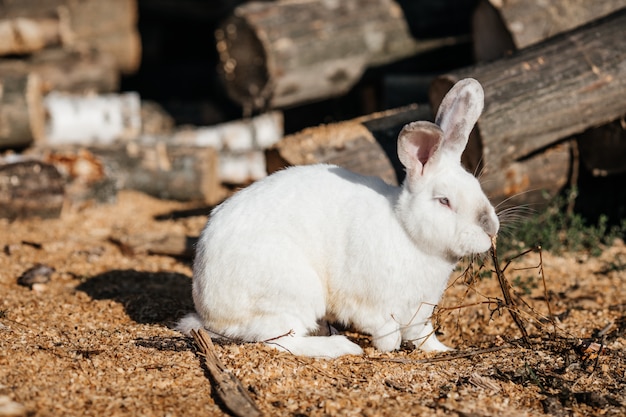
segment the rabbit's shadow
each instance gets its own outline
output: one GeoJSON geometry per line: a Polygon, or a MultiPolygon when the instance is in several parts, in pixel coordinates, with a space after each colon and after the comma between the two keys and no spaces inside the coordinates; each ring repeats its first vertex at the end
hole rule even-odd
{"type": "Polygon", "coordinates": [[[162,324],[170,326],[184,315],[193,310],[193,303],[191,295],[191,278],[185,275],[172,272],[147,272],[128,269],[130,270],[112,270],[97,275],[78,285],[76,289],[86,293],[94,300],[113,300],[123,305],[129,317],[137,323],[150,324],[162,324]]]}

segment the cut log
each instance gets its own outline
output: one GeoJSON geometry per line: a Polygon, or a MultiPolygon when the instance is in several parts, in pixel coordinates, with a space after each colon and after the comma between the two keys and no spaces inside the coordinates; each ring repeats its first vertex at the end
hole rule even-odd
{"type": "Polygon", "coordinates": [[[55,167],[40,161],[30,160],[24,160],[19,162],[5,163],[0,162],[0,218],[7,218],[11,220],[35,217],[48,218],[56,218],[60,216],[64,201],[64,180],[55,167]]]}
{"type": "MultiPolygon", "coordinates": [[[[58,21],[57,32],[63,46],[83,51],[93,48],[109,53],[114,57],[118,69],[125,73],[132,73],[138,69],[141,56],[141,43],[136,27],[138,13],[136,0],[112,0],[104,2],[99,0],[22,0],[0,3],[0,15],[7,19],[41,19],[54,20],[58,21]]],[[[49,22],[48,27],[53,28],[53,24],[49,22]]],[[[49,29],[49,34],[54,31],[49,29]]]]}
{"type": "Polygon", "coordinates": [[[45,142],[50,145],[83,143],[84,144],[104,144],[119,140],[128,140],[137,138],[141,131],[141,108],[139,95],[133,92],[118,94],[84,96],[53,92],[45,97],[44,104],[48,117],[45,134],[45,142]]]}
{"type": "Polygon", "coordinates": [[[476,56],[479,61],[488,60],[502,56],[512,48],[521,49],[537,43],[555,35],[569,31],[595,20],[606,16],[626,6],[626,0],[608,0],[598,1],[576,0],[555,0],[551,1],[533,0],[482,0],[474,13],[473,35],[475,44],[476,56]]]}
{"type": "MultiPolygon", "coordinates": [[[[510,57],[492,63],[464,69],[437,78],[431,86],[430,97],[433,108],[437,108],[442,98],[455,82],[466,77],[473,77],[480,81],[485,91],[485,107],[464,154],[464,161],[470,170],[477,171],[483,165],[485,184],[515,162],[519,162],[574,134],[579,133],[591,127],[602,125],[622,117],[626,110],[626,39],[623,35],[623,29],[626,25],[626,8],[592,24],[552,38],[542,43],[525,49],[510,57]]],[[[567,176],[570,168],[568,164],[562,167],[562,176],[567,176]]],[[[535,185],[530,183],[526,189],[534,189],[535,185]]]]}
{"type": "Polygon", "coordinates": [[[110,54],[115,60],[117,68],[124,74],[132,74],[138,70],[141,62],[141,41],[137,30],[133,28],[129,28],[112,33],[107,33],[91,38],[86,38],[81,40],[81,50],[87,50],[94,48],[99,51],[110,54]]]}
{"type": "Polygon", "coordinates": [[[164,110],[157,102],[152,101],[142,100],[141,103],[141,131],[143,135],[151,135],[156,136],[161,135],[172,134],[175,122],[171,115],[164,110]]]}
{"type": "Polygon", "coordinates": [[[271,111],[257,116],[206,127],[183,128],[174,135],[173,141],[180,144],[186,144],[196,146],[210,146],[216,149],[237,152],[245,152],[253,150],[262,150],[268,148],[280,140],[284,133],[284,123],[282,111],[271,111]]]}
{"type": "Polygon", "coordinates": [[[189,201],[201,201],[208,204],[215,204],[223,199],[223,190],[219,182],[217,154],[212,148],[180,146],[161,143],[154,144],[134,144],[120,145],[116,147],[96,150],[92,149],[104,162],[113,177],[122,189],[129,189],[138,190],[159,198],[189,201]]]}
{"type": "Polygon", "coordinates": [[[216,32],[217,46],[221,62],[221,74],[230,96],[247,109],[278,108],[341,95],[349,90],[361,77],[366,68],[391,62],[451,41],[451,39],[416,42],[411,36],[400,7],[393,0],[353,0],[337,1],[315,0],[285,0],[272,2],[250,2],[238,7],[216,32]]]}
{"type": "Polygon", "coordinates": [[[74,145],[32,148],[29,152],[56,166],[68,179],[68,197],[78,202],[92,197],[100,201],[110,201],[118,190],[125,189],[137,190],[159,198],[187,201],[201,201],[208,204],[215,204],[223,199],[224,191],[219,182],[217,152],[210,147],[194,147],[169,144],[162,141],[145,141],[109,144],[105,147],[85,147],[74,145]]]}
{"type": "Polygon", "coordinates": [[[136,27],[138,17],[137,0],[110,0],[105,2],[98,0],[90,0],[74,1],[68,0],[64,7],[59,9],[63,20],[68,22],[68,31],[72,33],[72,45],[79,48],[87,48],[94,47],[100,51],[110,53],[115,59],[118,67],[121,72],[128,74],[135,72],[139,67],[141,59],[141,43],[139,34],[136,27]]]}
{"type": "Polygon", "coordinates": [[[14,77],[8,76],[0,78],[0,149],[4,148],[23,147],[29,146],[33,141],[41,139],[43,135],[45,116],[43,105],[42,87],[40,78],[34,74],[14,77]]]}
{"type": "Polygon", "coordinates": [[[275,144],[283,137],[284,132],[282,111],[273,111],[253,117],[207,127],[186,128],[176,132],[172,140],[178,144],[186,144],[194,146],[209,146],[219,151],[219,176],[221,181],[228,184],[246,184],[261,179],[267,175],[264,150],[275,144]]]}
{"type": "Polygon", "coordinates": [[[226,184],[238,185],[245,185],[261,179],[267,176],[266,159],[265,154],[263,150],[252,150],[244,152],[233,152],[221,151],[219,154],[219,175],[220,181],[226,184]]]}
{"type": "Polygon", "coordinates": [[[4,55],[23,54],[31,53],[42,49],[49,46],[61,45],[61,39],[59,23],[59,19],[40,19],[16,18],[14,19],[6,19],[0,20],[0,56],[4,55]]]}
{"type": "Polygon", "coordinates": [[[419,119],[425,114],[414,105],[407,107],[374,114],[344,122],[310,128],[286,137],[266,152],[268,172],[274,172],[287,166],[325,163],[336,164],[360,174],[380,177],[390,184],[398,185],[398,176],[391,159],[396,160],[396,144],[398,133],[405,124],[419,119]],[[380,137],[386,152],[376,138],[380,137]]]}
{"type": "Polygon", "coordinates": [[[0,78],[7,76],[25,76],[31,73],[37,74],[41,78],[43,86],[45,92],[53,90],[74,93],[107,93],[119,90],[120,79],[115,60],[108,54],[92,50],[84,52],[73,51],[58,48],[44,50],[24,59],[0,59],[0,78]]]}

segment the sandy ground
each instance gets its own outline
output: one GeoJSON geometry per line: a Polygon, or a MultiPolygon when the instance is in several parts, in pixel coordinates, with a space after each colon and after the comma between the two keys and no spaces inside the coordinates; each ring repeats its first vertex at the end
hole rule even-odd
{"type": "MultiPolygon", "coordinates": [[[[380,353],[370,346],[367,336],[347,332],[365,348],[365,355],[329,360],[300,358],[257,344],[217,344],[216,355],[240,380],[261,411],[268,416],[380,415],[451,416],[626,416],[626,247],[619,241],[596,258],[580,253],[558,256],[542,253],[543,274],[555,323],[545,318],[548,312],[538,253],[526,254],[508,268],[505,274],[528,305],[519,308],[530,337],[530,348],[521,344],[519,330],[499,302],[502,298],[496,278],[487,272],[455,273],[437,316],[441,341],[458,349],[447,354],[426,354],[410,348],[391,353],[380,353]]],[[[226,415],[224,408],[216,396],[193,342],[169,328],[173,322],[191,309],[189,260],[129,252],[110,239],[115,236],[155,232],[198,235],[206,216],[175,216],[170,214],[193,207],[180,203],[159,201],[137,193],[126,192],[112,205],[67,208],[59,220],[0,221],[0,416],[226,415]],[[19,276],[38,263],[54,269],[48,280],[31,287],[17,284],[19,276]]]]}

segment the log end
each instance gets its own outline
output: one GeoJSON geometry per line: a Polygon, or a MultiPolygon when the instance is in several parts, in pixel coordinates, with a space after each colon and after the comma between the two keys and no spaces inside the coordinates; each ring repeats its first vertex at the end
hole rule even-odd
{"type": "Polygon", "coordinates": [[[64,181],[61,175],[54,166],[36,160],[27,160],[8,164],[0,165],[0,218],[7,218],[11,220],[36,217],[45,218],[56,218],[60,216],[64,201],[64,181]]]}
{"type": "Polygon", "coordinates": [[[242,104],[246,108],[264,108],[270,93],[270,78],[265,48],[258,36],[243,18],[235,15],[226,20],[215,32],[217,49],[219,54],[220,64],[219,70],[229,96],[235,101],[242,104]]]}

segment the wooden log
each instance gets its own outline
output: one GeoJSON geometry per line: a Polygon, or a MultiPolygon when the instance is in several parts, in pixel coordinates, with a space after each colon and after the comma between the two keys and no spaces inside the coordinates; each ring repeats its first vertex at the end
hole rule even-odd
{"type": "Polygon", "coordinates": [[[390,158],[395,161],[397,136],[403,126],[412,121],[418,120],[424,115],[416,104],[403,108],[395,109],[358,118],[349,121],[308,128],[298,133],[286,137],[266,152],[268,171],[271,173],[290,165],[302,165],[318,163],[336,164],[361,174],[379,177],[391,184],[398,184],[398,175],[390,158]],[[387,153],[376,139],[378,135],[386,145],[387,153]]]}
{"type": "Polygon", "coordinates": [[[125,189],[137,190],[159,198],[187,201],[201,201],[208,204],[215,204],[223,199],[224,191],[219,182],[217,152],[209,147],[182,146],[146,138],[144,140],[125,143],[118,142],[104,146],[89,146],[69,145],[50,147],[41,146],[29,150],[29,154],[33,154],[54,165],[68,178],[68,195],[72,200],[81,201],[90,198],[94,198],[100,201],[109,201],[114,198],[118,190],[125,189]]]}
{"type": "Polygon", "coordinates": [[[609,0],[597,1],[575,0],[555,0],[551,1],[533,0],[481,0],[473,16],[473,36],[475,44],[476,56],[479,61],[493,59],[504,55],[509,48],[521,49],[561,33],[567,32],[592,21],[606,16],[626,6],[626,0],[609,0]]]}
{"type": "MultiPolygon", "coordinates": [[[[514,162],[521,161],[561,140],[591,127],[602,125],[622,117],[626,108],[626,37],[622,36],[626,21],[626,8],[592,24],[552,38],[542,43],[525,49],[507,58],[492,63],[464,69],[438,77],[431,86],[430,99],[433,108],[437,108],[444,95],[456,81],[466,77],[473,77],[480,81],[485,91],[485,107],[464,154],[464,161],[470,170],[480,170],[479,165],[484,165],[484,177],[489,178],[500,175],[501,171],[514,162]]],[[[568,176],[569,166],[562,166],[562,176],[568,176]]],[[[534,188],[532,183],[527,189],[534,188]]]]}
{"type": "Polygon", "coordinates": [[[257,116],[206,127],[184,128],[175,133],[172,140],[176,143],[197,146],[209,146],[219,151],[219,176],[221,181],[228,184],[247,184],[265,177],[267,173],[264,150],[275,144],[283,137],[284,131],[283,113],[279,111],[271,111],[257,116]]]}
{"type": "Polygon", "coordinates": [[[254,117],[228,122],[206,127],[195,127],[183,128],[176,132],[173,139],[177,143],[198,146],[210,146],[216,149],[237,152],[266,149],[280,140],[284,133],[284,118],[281,111],[272,111],[254,117]]]}
{"type": "Polygon", "coordinates": [[[44,104],[48,117],[45,134],[45,142],[50,145],[83,143],[84,144],[106,144],[118,140],[129,140],[137,138],[141,131],[141,108],[139,94],[132,92],[119,94],[99,95],[73,95],[64,93],[52,92],[45,97],[44,104]]]}
{"type": "Polygon", "coordinates": [[[171,135],[173,131],[175,122],[171,115],[164,110],[159,104],[153,101],[145,100],[141,100],[141,131],[143,135],[150,135],[154,136],[163,135],[171,135]]]}
{"type": "Polygon", "coordinates": [[[500,172],[481,175],[480,180],[482,188],[493,204],[499,204],[505,202],[500,208],[513,207],[523,205],[536,209],[544,206],[569,183],[572,168],[571,147],[571,140],[556,145],[522,160],[512,162],[503,168],[500,172]]]}
{"type": "Polygon", "coordinates": [[[221,151],[219,154],[219,177],[221,182],[232,185],[245,185],[261,179],[267,176],[266,158],[264,150],[253,150],[245,152],[233,152],[221,151]]]}
{"type": "Polygon", "coordinates": [[[0,6],[0,15],[8,19],[26,18],[31,19],[52,19],[58,21],[58,34],[63,46],[83,51],[93,48],[111,54],[114,58],[118,69],[125,73],[132,73],[138,69],[141,57],[141,43],[136,26],[138,14],[136,0],[112,0],[104,2],[96,0],[19,0],[21,1],[4,2],[0,6]]]}
{"type": "Polygon", "coordinates": [[[11,220],[35,217],[48,218],[56,218],[60,216],[64,201],[64,180],[55,167],[49,164],[34,160],[23,160],[7,163],[3,163],[0,159],[0,218],[7,218],[11,220]]]}
{"type": "Polygon", "coordinates": [[[0,77],[0,149],[29,146],[34,140],[40,140],[43,136],[45,120],[45,114],[43,106],[42,87],[40,78],[35,74],[14,77],[8,76],[0,77]]]}
{"type": "Polygon", "coordinates": [[[17,1],[3,1],[0,5],[0,15],[6,18],[17,18],[21,17],[30,18],[44,18],[57,17],[58,7],[64,5],[68,0],[19,0],[17,1]]]}
{"type": "Polygon", "coordinates": [[[61,44],[61,37],[58,19],[43,18],[39,19],[19,18],[13,19],[4,19],[0,20],[0,55],[25,54],[41,50],[46,47],[61,44]]]}
{"type": "Polygon", "coordinates": [[[97,50],[112,54],[120,71],[126,74],[134,73],[139,67],[141,60],[141,40],[136,27],[138,16],[137,0],[110,0],[105,2],[98,0],[85,0],[77,1],[68,0],[64,7],[59,9],[63,21],[68,21],[68,30],[72,35],[72,43],[74,47],[85,48],[95,47],[97,50]]]}
{"type": "Polygon", "coordinates": [[[54,90],[73,93],[107,93],[119,90],[120,76],[115,61],[111,55],[93,50],[81,52],[62,48],[46,49],[23,59],[10,58],[0,59],[0,78],[7,76],[24,76],[33,73],[41,78],[44,91],[54,90]]]}
{"type": "Polygon", "coordinates": [[[274,2],[249,2],[236,8],[233,15],[216,30],[217,46],[221,63],[221,74],[229,95],[247,109],[278,108],[341,95],[349,90],[360,78],[367,67],[385,64],[446,43],[450,39],[417,42],[411,37],[401,9],[393,0],[348,0],[342,1],[310,0],[283,0],[274,2]]]}

